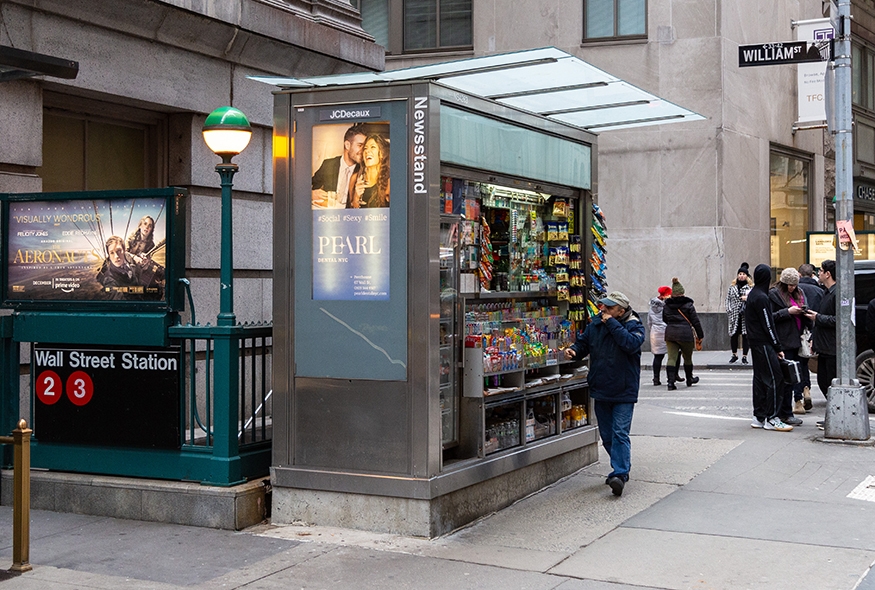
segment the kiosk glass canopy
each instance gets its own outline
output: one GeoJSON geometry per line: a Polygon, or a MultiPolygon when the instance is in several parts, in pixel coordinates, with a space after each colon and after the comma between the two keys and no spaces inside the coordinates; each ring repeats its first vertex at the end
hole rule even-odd
{"type": "Polygon", "coordinates": [[[307,78],[251,77],[256,80],[284,88],[299,89],[406,81],[432,81],[455,90],[486,99],[594,133],[658,124],[704,120],[703,116],[681,107],[638,88],[595,67],[572,55],[553,47],[544,48],[381,72],[369,72],[307,78]]]}

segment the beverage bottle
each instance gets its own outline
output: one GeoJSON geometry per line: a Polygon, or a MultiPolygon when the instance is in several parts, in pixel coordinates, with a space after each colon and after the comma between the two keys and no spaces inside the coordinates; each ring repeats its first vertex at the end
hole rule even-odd
{"type": "Polygon", "coordinates": [[[530,442],[534,440],[535,436],[534,430],[535,426],[535,418],[534,413],[532,408],[529,408],[526,417],[526,442],[530,442]]]}

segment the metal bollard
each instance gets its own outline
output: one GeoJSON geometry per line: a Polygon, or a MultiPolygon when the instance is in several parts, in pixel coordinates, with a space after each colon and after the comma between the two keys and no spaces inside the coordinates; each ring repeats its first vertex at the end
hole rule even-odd
{"type": "Polygon", "coordinates": [[[0,443],[14,444],[13,511],[13,564],[9,571],[19,573],[30,571],[32,567],[29,562],[30,488],[30,441],[32,430],[27,428],[27,422],[22,418],[18,424],[18,428],[13,431],[11,437],[0,437],[0,443]]]}

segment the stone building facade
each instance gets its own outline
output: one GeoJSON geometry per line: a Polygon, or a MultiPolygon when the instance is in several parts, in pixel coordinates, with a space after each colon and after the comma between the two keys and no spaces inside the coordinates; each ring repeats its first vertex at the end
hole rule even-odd
{"type": "MultiPolygon", "coordinates": [[[[778,269],[805,263],[804,232],[830,227],[833,190],[830,138],[823,128],[793,130],[797,117],[795,65],[739,68],[738,45],[795,40],[793,21],[823,18],[822,0],[788,0],[779,2],[698,0],[649,0],[605,2],[598,0],[546,0],[515,2],[512,8],[496,0],[473,0],[469,6],[470,43],[427,51],[407,43],[406,31],[397,32],[411,23],[393,14],[384,29],[368,0],[359,0],[366,28],[387,44],[386,69],[444,60],[553,45],[645,90],[705,116],[705,121],[659,125],[604,133],[599,136],[598,200],[607,218],[609,233],[608,260],[610,286],[631,294],[633,307],[643,311],[659,286],[678,276],[706,322],[706,348],[728,348],[724,307],[725,292],[741,262],[770,264],[778,269]]],[[[399,11],[401,4],[428,4],[427,0],[390,0],[389,8],[399,11]]],[[[457,13],[445,26],[463,21],[457,13]]]]}
{"type": "Polygon", "coordinates": [[[273,98],[270,87],[246,78],[252,75],[313,75],[384,69],[384,49],[361,29],[359,13],[343,0],[4,0],[0,2],[0,46],[78,62],[78,75],[73,79],[39,76],[0,82],[0,192],[34,192],[149,188],[179,186],[189,189],[186,266],[200,323],[215,319],[219,304],[220,180],[214,169],[219,160],[205,145],[200,132],[206,115],[218,106],[231,105],[246,113],[254,129],[249,147],[235,159],[240,169],[234,180],[234,221],[235,309],[239,321],[263,321],[272,319],[271,273],[272,149],[273,98]]]}

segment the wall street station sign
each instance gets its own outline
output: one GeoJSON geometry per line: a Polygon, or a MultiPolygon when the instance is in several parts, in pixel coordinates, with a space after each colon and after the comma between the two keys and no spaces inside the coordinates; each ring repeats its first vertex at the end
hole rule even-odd
{"type": "Polygon", "coordinates": [[[820,51],[815,44],[804,41],[772,43],[739,46],[739,67],[789,64],[825,61],[820,51]]]}

